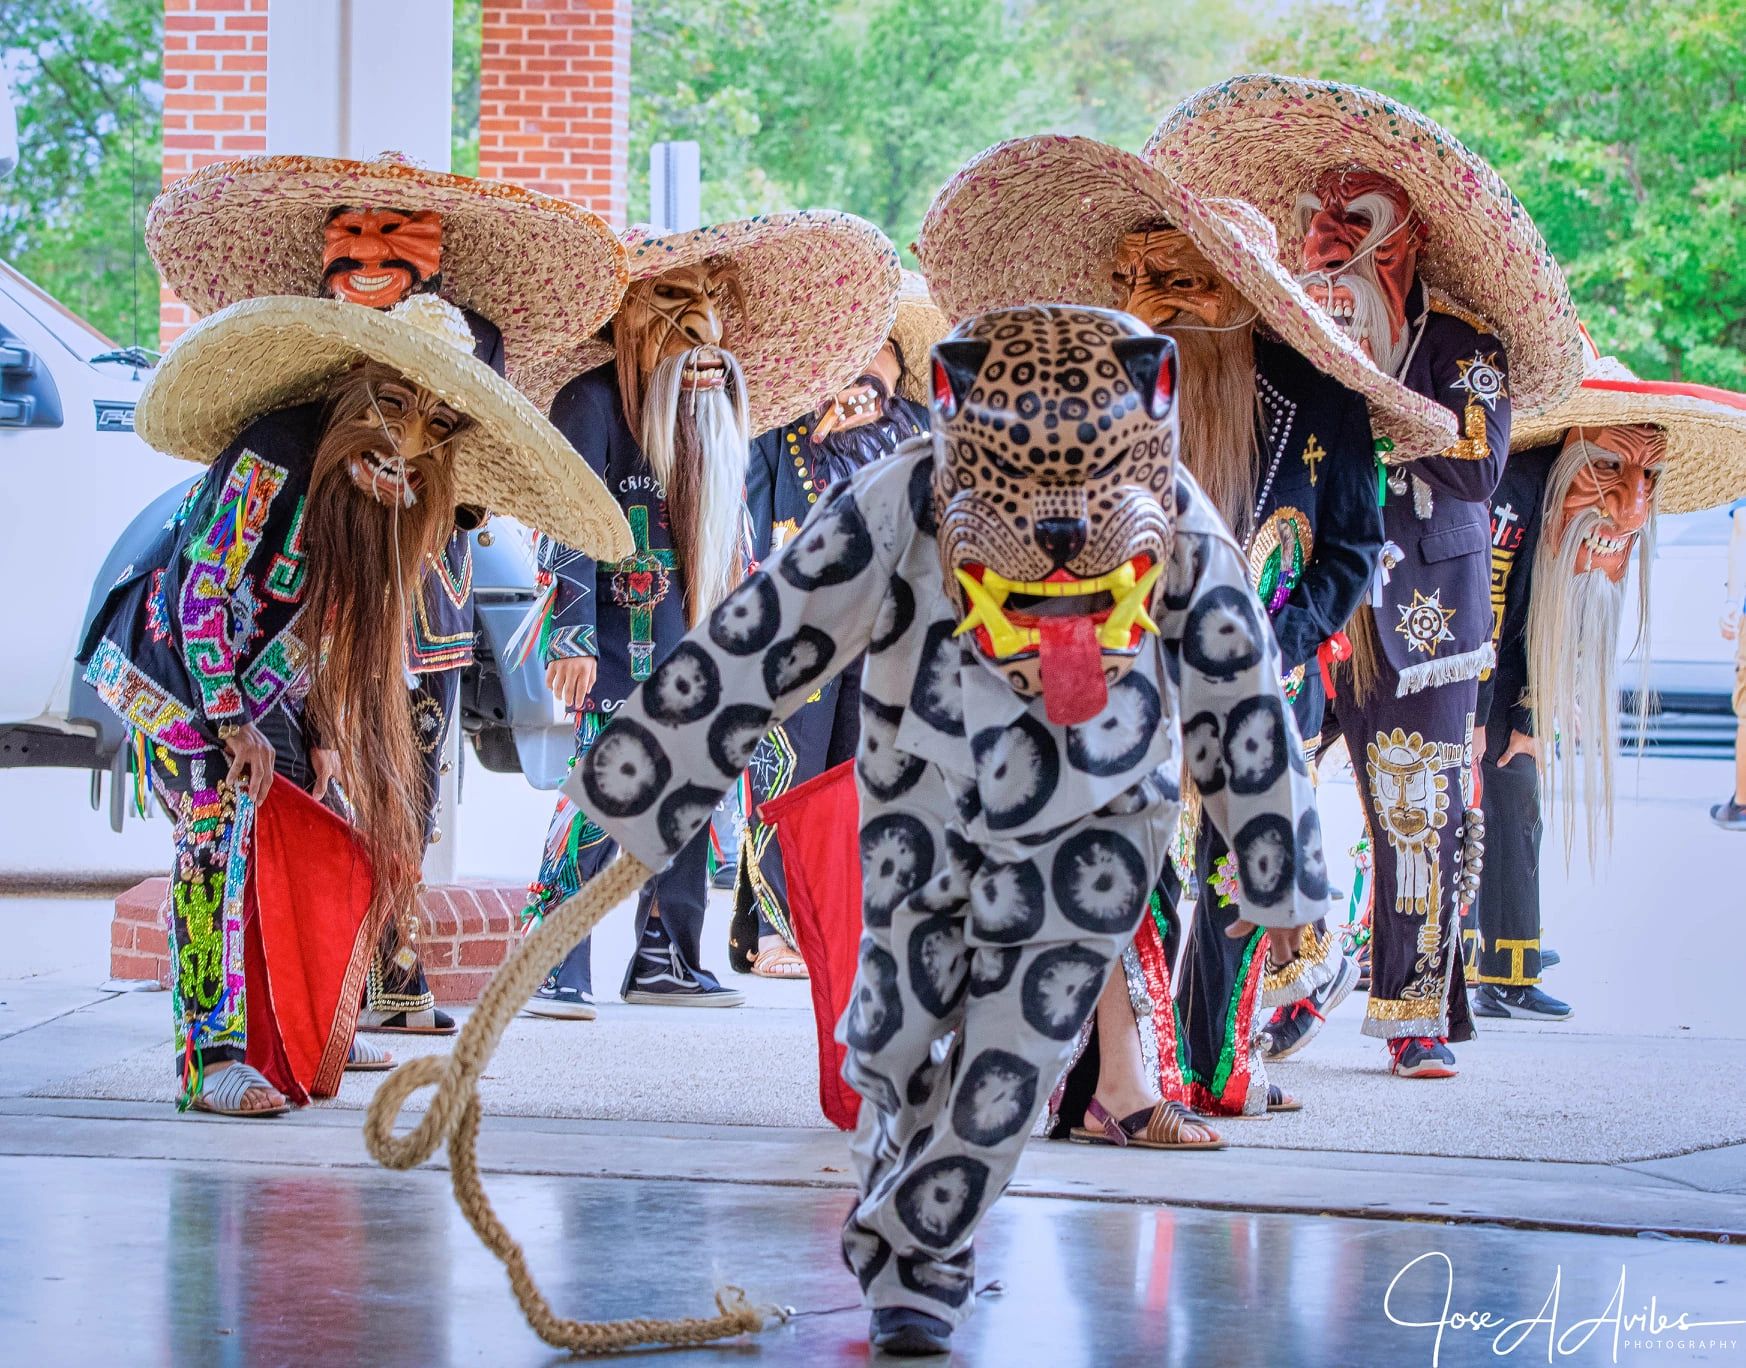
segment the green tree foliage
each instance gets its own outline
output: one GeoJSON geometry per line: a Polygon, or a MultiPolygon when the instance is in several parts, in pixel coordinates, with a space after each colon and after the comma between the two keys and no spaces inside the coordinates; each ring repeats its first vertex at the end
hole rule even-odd
{"type": "Polygon", "coordinates": [[[161,179],[161,0],[0,0],[0,55],[9,69],[18,123],[21,163],[0,188],[0,257],[31,277],[103,331],[120,341],[155,347],[158,327],[158,281],[142,241],[144,215],[161,179]]]}
{"type": "Polygon", "coordinates": [[[479,152],[480,63],[482,54],[482,0],[453,0],[453,54],[451,132],[451,170],[458,174],[477,176],[479,152]]]}
{"type": "Polygon", "coordinates": [[[1437,5],[1309,4],[1295,10],[1252,50],[1256,65],[1295,74],[1350,80],[1396,95],[1432,116],[1492,162],[1528,208],[1566,272],[1581,314],[1602,351],[1615,351],[1641,374],[1746,388],[1746,31],[1746,0],[1441,0],[1437,5]]]}

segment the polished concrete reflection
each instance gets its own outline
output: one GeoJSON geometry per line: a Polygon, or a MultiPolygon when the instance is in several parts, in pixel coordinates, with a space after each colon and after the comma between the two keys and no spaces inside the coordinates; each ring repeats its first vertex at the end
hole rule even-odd
{"type": "MultiPolygon", "coordinates": [[[[1548,1362],[1548,1331],[1543,1325],[1506,1357],[1492,1351],[1496,1325],[1541,1314],[1556,1281],[1559,1297],[1553,1363],[1746,1363],[1746,1323],[1653,1334],[1624,1322],[1616,1359],[1610,1322],[1579,1347],[1577,1322],[1606,1315],[1624,1276],[1621,1316],[1642,1315],[1653,1296],[1663,1323],[1746,1320],[1746,1253],[1716,1244],[1292,1215],[1243,1215],[1130,1204],[1011,1197],[998,1205],[981,1239],[978,1283],[999,1282],[958,1337],[958,1362],[982,1365],[1430,1365],[1452,1276],[1448,1315],[1489,1313],[1493,1330],[1444,1329],[1441,1364],[1548,1362]]],[[[526,1331],[500,1270],[456,1212],[444,1173],[139,1160],[0,1157],[0,1355],[7,1363],[248,1364],[517,1365],[563,1361],[526,1331]]],[[[836,1228],[848,1200],[842,1191],[720,1183],[495,1176],[491,1192],[560,1312],[598,1317],[701,1314],[716,1283],[739,1282],[756,1298],[821,1312],[858,1301],[836,1254],[836,1228]]],[[[706,1350],[658,1354],[658,1363],[830,1364],[866,1361],[865,1315],[859,1310],[806,1317],[752,1339],[706,1350]]]]}

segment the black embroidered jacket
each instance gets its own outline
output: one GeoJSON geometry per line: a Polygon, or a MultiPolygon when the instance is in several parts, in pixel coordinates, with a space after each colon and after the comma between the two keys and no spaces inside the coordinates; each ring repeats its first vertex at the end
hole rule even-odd
{"type": "Polygon", "coordinates": [[[1526,650],[1527,618],[1536,560],[1543,529],[1543,506],[1548,478],[1562,447],[1557,443],[1511,454],[1502,479],[1492,497],[1491,594],[1497,664],[1482,676],[1476,718],[1489,729],[1533,734],[1533,715],[1528,700],[1529,679],[1526,650]]]}

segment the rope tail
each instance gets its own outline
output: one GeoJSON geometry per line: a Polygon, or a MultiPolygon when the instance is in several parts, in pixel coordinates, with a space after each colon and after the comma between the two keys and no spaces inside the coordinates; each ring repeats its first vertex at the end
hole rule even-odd
{"type": "Polygon", "coordinates": [[[577,1321],[556,1315],[529,1270],[523,1250],[498,1217],[483,1188],[476,1151],[480,1112],[478,1081],[507,1028],[553,964],[562,960],[617,904],[638,891],[653,871],[629,855],[622,855],[577,893],[562,903],[524,937],[490,981],[447,1058],[433,1055],[410,1060],[388,1075],[370,1105],[363,1130],[370,1153],[385,1167],[407,1170],[425,1161],[446,1137],[453,1188],[459,1206],[480,1239],[505,1265],[512,1290],[532,1330],[549,1345],[577,1354],[608,1353],[645,1345],[695,1345],[760,1331],[781,1313],[775,1308],[754,1306],[739,1287],[720,1289],[715,1317],[668,1321],[641,1319],[606,1322],[577,1321]],[[399,1137],[393,1127],[409,1095],[430,1085],[437,1089],[419,1123],[399,1137]]]}

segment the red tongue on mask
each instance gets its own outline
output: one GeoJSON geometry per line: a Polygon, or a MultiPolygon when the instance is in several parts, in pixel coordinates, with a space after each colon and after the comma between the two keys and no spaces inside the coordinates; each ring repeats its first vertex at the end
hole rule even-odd
{"type": "Polygon", "coordinates": [[[1088,616],[1076,616],[1044,619],[1040,624],[1040,673],[1047,718],[1056,725],[1078,725],[1090,721],[1104,709],[1108,696],[1096,623],[1088,616]]]}

